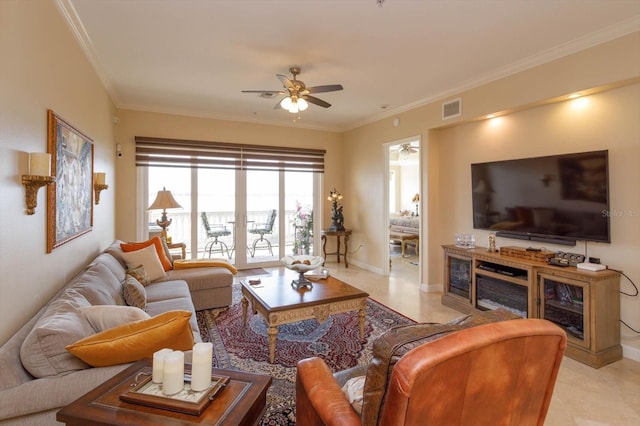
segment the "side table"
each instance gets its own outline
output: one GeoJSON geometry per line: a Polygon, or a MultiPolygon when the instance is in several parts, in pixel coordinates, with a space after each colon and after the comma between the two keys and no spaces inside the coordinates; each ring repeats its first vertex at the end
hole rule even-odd
{"type": "MultiPolygon", "coordinates": [[[[151,359],[147,359],[137,362],[59,411],[56,416],[57,421],[70,425],[127,425],[156,426],[161,425],[180,426],[206,424],[235,426],[240,425],[257,425],[266,408],[266,393],[272,381],[270,376],[230,370],[212,369],[213,374],[228,376],[232,379],[224,390],[220,392],[200,416],[191,415],[173,411],[125,402],[120,399],[120,394],[128,391],[139,373],[151,374],[151,359]]],[[[189,370],[191,366],[185,365],[185,371],[189,370]]]]}
{"type": "Polygon", "coordinates": [[[340,263],[340,256],[344,255],[345,267],[348,268],[348,262],[347,258],[348,248],[348,242],[352,231],[348,229],[341,231],[335,231],[327,229],[322,229],[321,233],[323,256],[326,262],[327,255],[337,255],[337,262],[340,263]],[[327,236],[336,236],[337,246],[336,252],[326,253],[326,248],[327,236]],[[341,251],[341,237],[344,237],[344,251],[341,251]]]}
{"type": "Polygon", "coordinates": [[[186,259],[186,244],[182,242],[177,242],[179,243],[168,243],[167,246],[170,249],[181,249],[181,253],[182,259],[186,259]]]}

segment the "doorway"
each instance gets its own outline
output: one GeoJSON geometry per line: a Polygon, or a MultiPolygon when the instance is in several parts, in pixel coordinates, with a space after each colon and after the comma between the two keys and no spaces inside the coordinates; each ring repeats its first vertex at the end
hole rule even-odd
{"type": "Polygon", "coordinates": [[[419,283],[421,265],[420,246],[422,229],[421,222],[422,199],[421,195],[421,141],[419,137],[413,137],[384,144],[385,177],[385,197],[384,232],[388,237],[389,249],[385,251],[384,274],[395,278],[409,280],[419,283]]]}

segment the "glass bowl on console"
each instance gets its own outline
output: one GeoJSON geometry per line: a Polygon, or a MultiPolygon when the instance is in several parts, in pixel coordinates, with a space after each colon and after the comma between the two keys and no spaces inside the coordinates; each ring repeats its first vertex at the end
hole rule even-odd
{"type": "Polygon", "coordinates": [[[313,285],[312,282],[305,278],[304,273],[322,266],[324,262],[324,258],[319,256],[301,255],[295,256],[286,256],[281,259],[285,267],[298,273],[298,278],[292,281],[291,285],[297,290],[307,287],[312,289],[313,285]]]}

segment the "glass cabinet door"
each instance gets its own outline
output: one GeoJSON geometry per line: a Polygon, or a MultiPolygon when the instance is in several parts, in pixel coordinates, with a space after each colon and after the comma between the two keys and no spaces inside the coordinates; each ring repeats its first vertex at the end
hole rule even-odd
{"type": "Polygon", "coordinates": [[[449,255],[447,257],[448,281],[446,284],[448,293],[462,297],[468,300],[471,300],[471,259],[460,258],[449,255]]]}
{"type": "Polygon", "coordinates": [[[571,280],[567,281],[561,278],[545,274],[540,274],[541,308],[541,317],[553,322],[565,330],[569,340],[588,348],[590,335],[589,328],[588,308],[589,304],[589,292],[587,283],[582,284],[580,281],[571,280]]]}

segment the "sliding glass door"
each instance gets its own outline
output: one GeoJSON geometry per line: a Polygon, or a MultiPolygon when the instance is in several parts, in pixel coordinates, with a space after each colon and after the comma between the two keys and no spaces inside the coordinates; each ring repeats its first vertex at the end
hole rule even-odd
{"type": "MultiPolygon", "coordinates": [[[[148,205],[154,200],[157,192],[166,187],[183,208],[166,211],[172,221],[168,228],[168,238],[174,243],[186,244],[188,258],[227,258],[239,268],[279,265],[282,257],[288,254],[314,254],[314,189],[320,185],[320,173],[261,170],[189,169],[168,167],[148,167],[147,172],[148,205]]],[[[161,230],[154,221],[160,218],[161,211],[146,211],[149,235],[157,235],[161,230]]]]}
{"type": "Polygon", "coordinates": [[[162,212],[146,210],[158,192],[164,188],[172,193],[182,208],[173,208],[167,213],[172,221],[168,229],[168,236],[174,244],[184,243],[188,258],[218,257],[228,259],[239,268],[278,265],[285,254],[312,254],[317,243],[312,237],[318,232],[313,217],[314,205],[318,203],[321,177],[324,170],[324,150],[313,149],[143,137],[136,136],[136,164],[138,168],[138,188],[147,194],[147,199],[139,201],[139,209],[145,212],[137,218],[144,221],[137,226],[140,233],[159,234],[161,230],[155,223],[162,212]]]}

